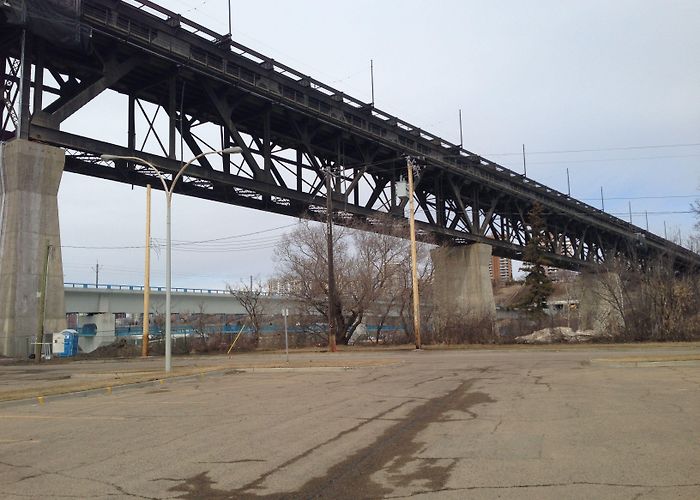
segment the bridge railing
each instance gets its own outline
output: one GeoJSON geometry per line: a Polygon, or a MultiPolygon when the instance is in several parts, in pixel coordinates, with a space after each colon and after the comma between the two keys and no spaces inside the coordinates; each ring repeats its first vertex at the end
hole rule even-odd
{"type": "Polygon", "coordinates": [[[222,35],[161,6],[149,0],[123,0],[116,9],[113,2],[106,0],[82,1],[83,16],[101,28],[106,27],[122,36],[133,37],[141,45],[146,44],[158,53],[167,52],[172,57],[190,62],[200,70],[208,72],[220,79],[235,81],[244,87],[254,87],[255,92],[260,92],[304,112],[323,115],[334,123],[410,154],[427,158],[442,168],[458,170],[521,199],[544,201],[562,214],[583,223],[592,224],[619,237],[644,239],[645,244],[660,250],[671,251],[693,263],[698,260],[697,254],[599,209],[511,170],[422,129],[339,90],[230,39],[230,35],[222,35]],[[166,36],[180,27],[187,36],[187,43],[168,42],[166,36]],[[327,112],[313,106],[321,101],[325,101],[327,112]],[[150,19],[166,27],[151,27],[150,19]],[[133,24],[128,9],[132,9],[133,24]],[[335,110],[343,111],[335,117],[335,110]],[[271,82],[280,84],[266,87],[271,82]],[[256,76],[264,75],[256,81],[256,76]]]}
{"type": "MultiPolygon", "coordinates": [[[[143,292],[146,288],[142,285],[118,284],[105,284],[85,283],[68,282],[64,283],[64,288],[77,289],[106,290],[109,291],[130,291],[143,292]]],[[[170,289],[175,293],[188,293],[214,295],[229,295],[230,291],[226,289],[202,288],[174,287],[170,289]]],[[[167,287],[161,286],[153,286],[149,288],[151,292],[160,292],[164,293],[167,287]]],[[[262,295],[270,295],[268,292],[264,291],[262,295]]]]}
{"type": "MultiPolygon", "coordinates": [[[[127,4],[164,21],[176,21],[178,26],[196,37],[214,44],[220,48],[228,46],[233,54],[244,58],[256,65],[307,89],[306,92],[315,92],[343,104],[345,109],[360,113],[361,120],[370,117],[376,120],[375,125],[387,129],[393,129],[397,136],[395,142],[414,155],[428,157],[435,161],[461,167],[470,159],[478,159],[475,167],[483,173],[492,175],[514,187],[524,195],[536,193],[551,202],[557,202],[612,225],[617,229],[628,232],[644,234],[647,241],[666,246],[684,254],[684,249],[632,224],[591,205],[525,176],[427,131],[419,127],[335,88],[240,43],[188,19],[150,0],[123,0],[127,4]],[[418,140],[416,144],[403,143],[402,139],[411,141],[418,140]]],[[[236,76],[226,68],[226,63],[222,60],[220,65],[213,69],[227,76],[236,76]]],[[[293,105],[316,110],[301,102],[289,96],[293,105]]],[[[363,122],[362,131],[375,135],[368,123],[363,122]]],[[[107,25],[115,23],[105,18],[101,21],[107,25]]],[[[381,133],[377,138],[383,138],[381,133]]]]}

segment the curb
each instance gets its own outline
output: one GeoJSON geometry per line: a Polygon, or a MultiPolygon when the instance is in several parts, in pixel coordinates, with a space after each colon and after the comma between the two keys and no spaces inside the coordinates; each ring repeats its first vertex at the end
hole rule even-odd
{"type": "Polygon", "coordinates": [[[49,402],[53,402],[71,398],[82,397],[86,397],[98,395],[107,396],[133,388],[153,386],[162,386],[171,381],[184,381],[198,379],[203,380],[205,375],[221,376],[243,372],[241,370],[226,368],[192,374],[174,375],[153,380],[119,383],[91,389],[67,391],[59,394],[43,395],[37,395],[26,398],[4,400],[0,401],[0,408],[15,406],[25,406],[29,405],[42,406],[49,402]]]}
{"type": "Polygon", "coordinates": [[[198,373],[191,373],[180,375],[173,375],[152,380],[121,383],[117,383],[96,388],[83,390],[68,390],[64,393],[45,395],[36,395],[25,398],[4,400],[0,400],[0,408],[15,406],[25,406],[29,405],[42,406],[48,403],[70,398],[96,396],[100,395],[107,396],[133,388],[153,386],[162,386],[173,381],[203,380],[205,376],[221,376],[244,373],[281,373],[304,372],[308,373],[348,371],[357,367],[347,366],[315,367],[301,366],[303,367],[248,367],[242,368],[226,367],[218,368],[207,371],[203,370],[198,373]]]}

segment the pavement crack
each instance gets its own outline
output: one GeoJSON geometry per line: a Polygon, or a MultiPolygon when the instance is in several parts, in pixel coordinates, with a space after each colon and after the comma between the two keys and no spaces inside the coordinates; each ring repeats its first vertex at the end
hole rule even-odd
{"type": "Polygon", "coordinates": [[[241,487],[238,491],[245,491],[254,489],[264,482],[269,476],[291,465],[308,456],[320,448],[348,434],[356,431],[373,420],[381,419],[386,415],[400,408],[408,403],[413,402],[411,399],[400,403],[380,413],[371,419],[361,422],[356,425],[342,431],[330,438],[298,455],[295,456],[263,474],[253,481],[241,487]]]}
{"type": "Polygon", "coordinates": [[[20,465],[14,464],[7,462],[0,461],[0,465],[16,468],[32,468],[32,466],[30,465],[20,465]]]}
{"type": "MultiPolygon", "coordinates": [[[[500,490],[559,487],[584,486],[601,486],[625,488],[643,488],[647,489],[670,488],[700,487],[700,483],[692,483],[660,485],[621,483],[598,482],[584,481],[570,481],[572,482],[549,483],[538,483],[511,485],[492,485],[470,486],[455,488],[448,487],[428,490],[424,489],[408,495],[385,496],[384,498],[392,499],[411,498],[420,495],[435,493],[463,491],[488,490],[500,490]]],[[[644,492],[638,494],[636,498],[644,492]]]]}
{"type": "Polygon", "coordinates": [[[263,463],[267,460],[257,459],[238,459],[240,460],[218,461],[199,461],[195,463],[202,464],[229,464],[252,463],[263,463]]]}
{"type": "MultiPolygon", "coordinates": [[[[380,498],[390,493],[390,489],[371,478],[380,471],[385,477],[381,483],[411,485],[437,491],[446,484],[459,458],[429,458],[421,457],[425,444],[415,438],[432,423],[441,421],[448,413],[457,411],[474,415],[469,409],[474,405],[495,402],[488,394],[481,392],[468,392],[472,380],[462,382],[450,391],[414,407],[398,422],[387,428],[370,443],[330,467],[322,476],[312,478],[294,491],[267,494],[260,490],[271,475],[307,457],[313,452],[347,434],[357,430],[367,422],[362,422],[290,459],[241,487],[228,491],[215,488],[214,482],[206,471],[180,480],[168,490],[185,493],[179,498],[241,499],[287,499],[330,498],[337,500],[348,500],[358,498],[380,498]]],[[[373,420],[380,419],[413,400],[409,400],[378,414],[373,420]]]]}
{"type": "Polygon", "coordinates": [[[539,385],[544,386],[547,388],[547,391],[551,391],[552,389],[551,385],[549,383],[543,382],[542,383],[543,376],[534,376],[535,381],[535,385],[539,385]]]}
{"type": "MultiPolygon", "coordinates": [[[[158,443],[150,443],[142,447],[127,449],[101,459],[92,461],[89,463],[92,465],[103,463],[114,459],[115,457],[128,456],[135,452],[139,452],[145,450],[151,450],[155,447],[164,447],[174,442],[181,440],[179,436],[166,440],[164,440],[158,443]]],[[[53,472],[62,474],[73,470],[82,468],[85,464],[83,463],[78,463],[66,468],[60,469],[53,472]]],[[[193,431],[193,434],[204,431],[193,431]]]]}
{"type": "Polygon", "coordinates": [[[440,380],[446,378],[443,376],[438,376],[433,378],[420,381],[412,385],[414,386],[411,387],[415,388],[421,385],[432,382],[440,380]]]}

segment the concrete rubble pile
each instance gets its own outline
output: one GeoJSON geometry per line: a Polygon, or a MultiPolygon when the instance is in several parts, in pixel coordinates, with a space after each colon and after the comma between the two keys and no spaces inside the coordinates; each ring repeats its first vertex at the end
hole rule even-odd
{"type": "Polygon", "coordinates": [[[583,330],[575,331],[568,327],[556,327],[552,328],[547,328],[533,332],[532,334],[516,337],[514,342],[524,344],[540,344],[563,343],[582,343],[591,342],[595,339],[605,339],[609,335],[593,330],[583,330]]]}

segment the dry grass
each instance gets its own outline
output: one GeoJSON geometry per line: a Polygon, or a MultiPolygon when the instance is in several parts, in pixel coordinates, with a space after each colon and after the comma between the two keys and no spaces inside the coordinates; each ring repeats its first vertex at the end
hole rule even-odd
{"type": "Polygon", "coordinates": [[[140,370],[113,372],[82,372],[71,375],[71,382],[0,391],[0,401],[12,401],[103,389],[108,391],[115,387],[151,382],[162,381],[173,378],[187,377],[231,370],[247,370],[284,368],[288,369],[321,368],[354,368],[395,364],[396,360],[379,359],[369,360],[329,359],[325,360],[292,360],[288,363],[284,361],[274,362],[234,362],[219,365],[202,367],[173,367],[173,371],[168,374],[160,370],[146,371],[140,370]]]}
{"type": "Polygon", "coordinates": [[[666,362],[672,362],[677,361],[681,362],[686,361],[700,361],[700,353],[695,354],[681,354],[638,356],[630,356],[611,358],[602,358],[594,359],[593,361],[598,362],[621,363],[635,363],[666,362]]]}

